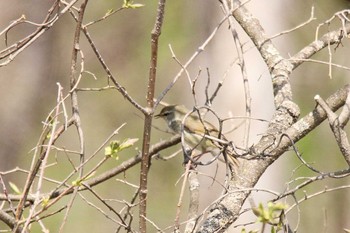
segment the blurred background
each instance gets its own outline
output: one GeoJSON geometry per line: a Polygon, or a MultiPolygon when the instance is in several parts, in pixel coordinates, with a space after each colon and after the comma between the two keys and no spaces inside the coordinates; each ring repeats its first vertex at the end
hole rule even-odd
{"type": "MultiPolygon", "coordinates": [[[[37,145],[46,117],[56,104],[58,82],[63,86],[65,95],[69,92],[69,75],[75,23],[70,15],[66,14],[47,32],[6,66],[0,68],[0,172],[18,168],[29,170],[33,153],[32,149],[37,145]]],[[[145,104],[150,55],[150,34],[155,20],[157,1],[138,0],[134,2],[145,4],[143,8],[123,10],[107,19],[89,27],[89,31],[101,54],[120,84],[124,86],[130,95],[141,104],[145,104]]],[[[160,40],[156,90],[157,97],[179,72],[180,67],[174,60],[169,49],[169,43],[183,65],[209,36],[224,16],[218,1],[191,0],[187,1],[167,1],[165,19],[160,40]]],[[[197,101],[200,106],[205,103],[205,89],[209,70],[210,78],[209,93],[213,92],[220,81],[224,79],[224,85],[214,101],[212,108],[221,118],[245,116],[244,89],[231,33],[226,23],[219,29],[214,38],[187,70],[193,80],[201,70],[196,86],[197,101]]],[[[86,155],[91,155],[116,128],[126,123],[114,139],[140,138],[136,147],[122,153],[117,161],[110,161],[97,172],[101,173],[136,155],[140,149],[143,130],[143,115],[134,108],[115,90],[97,92],[79,92],[79,104],[86,144],[86,155]]],[[[313,5],[317,20],[296,31],[273,39],[274,43],[286,59],[314,40],[316,27],[338,11],[349,7],[348,1],[271,0],[248,2],[247,7],[260,22],[270,36],[294,27],[309,19],[313,5]]],[[[292,229],[298,225],[299,232],[341,232],[343,228],[350,228],[349,189],[344,189],[318,196],[300,205],[299,219],[296,207],[288,216],[292,229]]],[[[149,219],[154,220],[162,230],[173,224],[181,186],[180,178],[183,173],[182,154],[167,161],[153,160],[149,180],[149,219]]],[[[328,76],[329,66],[312,63],[304,63],[291,75],[295,101],[301,108],[302,117],[315,107],[313,97],[318,94],[325,98],[349,81],[349,71],[333,67],[332,78],[328,76]]],[[[271,82],[269,74],[261,58],[249,39],[237,28],[243,42],[252,101],[252,117],[270,120],[274,110],[271,82]]],[[[338,149],[326,122],[297,144],[305,159],[324,172],[346,168],[338,149]]],[[[296,178],[316,175],[301,166],[294,153],[283,156],[271,166],[258,183],[257,187],[282,192],[287,188],[287,182],[296,178]]],[[[100,232],[102,224],[105,232],[114,232],[118,226],[80,199],[74,205],[64,232],[100,232]]],[[[39,1],[1,0],[0,9],[6,9],[0,15],[0,31],[22,15],[32,22],[41,23],[53,1],[39,1]]],[[[85,56],[85,69],[95,74],[96,79],[85,73],[79,87],[103,87],[107,85],[106,75],[86,40],[82,34],[80,47],[85,56]]],[[[217,174],[216,180],[223,180],[223,171],[216,173],[216,165],[198,168],[201,173],[201,211],[218,198],[221,192],[220,185],[211,178],[217,174]]],[[[130,201],[135,189],[114,179],[95,187],[96,191],[105,198],[114,199],[113,206],[118,209],[124,206],[123,201],[130,201]]],[[[53,166],[48,169],[46,176],[56,180],[63,180],[72,169],[67,157],[77,163],[78,155],[68,155],[62,152],[51,153],[50,162],[53,166]]],[[[163,100],[169,103],[184,104],[189,108],[195,105],[187,78],[184,74],[163,100]]],[[[118,9],[124,1],[109,1],[102,0],[88,2],[84,23],[100,18],[110,9],[118,9]]],[[[6,42],[10,45],[34,31],[36,27],[26,24],[20,24],[8,32],[6,42]]],[[[324,189],[349,184],[349,179],[333,180],[329,179],[312,184],[304,189],[308,195],[324,189]]],[[[79,142],[75,128],[71,127],[56,144],[70,150],[79,150],[79,142]]],[[[349,41],[332,50],[334,63],[349,66],[349,41]]],[[[152,144],[167,139],[172,135],[163,132],[166,128],[165,122],[153,120],[154,128],[152,135],[152,144]]],[[[250,144],[257,142],[266,128],[267,122],[252,121],[250,144]]],[[[139,185],[139,164],[117,178],[139,185]]],[[[26,176],[22,171],[3,176],[6,183],[10,181],[23,188],[26,176]]],[[[44,220],[53,233],[64,217],[63,212],[44,220]]],[[[243,143],[243,126],[228,134],[228,138],[239,144],[243,143]]],[[[259,192],[252,195],[255,202],[267,203],[273,196],[259,192]]],[[[335,19],[331,26],[322,26],[319,34],[340,27],[340,21],[335,19]]],[[[239,223],[254,222],[256,218],[245,213],[240,219],[239,223]]],[[[328,61],[328,50],[326,49],[312,58],[328,61]]],[[[178,150],[179,145],[162,152],[160,156],[167,156],[178,150]]],[[[239,125],[240,119],[226,122],[229,129],[239,125]]],[[[235,227],[238,223],[229,228],[229,232],[241,232],[242,226],[235,227]]],[[[187,207],[185,199],[181,219],[186,220],[187,207]]],[[[259,224],[243,226],[249,230],[260,229],[259,224]]],[[[56,185],[48,183],[45,189],[50,190],[56,185]]],[[[2,36],[1,50],[7,47],[2,36]]],[[[90,193],[84,193],[87,199],[94,200],[90,193]]],[[[1,222],[0,229],[7,229],[1,222]]],[[[68,100],[65,107],[71,108],[68,100]]],[[[134,222],[136,228],[138,222],[137,217],[134,222]]],[[[136,207],[132,213],[138,214],[136,207]]],[[[103,157],[102,150],[98,159],[103,157]]],[[[305,194],[301,192],[299,198],[305,194]]]]}

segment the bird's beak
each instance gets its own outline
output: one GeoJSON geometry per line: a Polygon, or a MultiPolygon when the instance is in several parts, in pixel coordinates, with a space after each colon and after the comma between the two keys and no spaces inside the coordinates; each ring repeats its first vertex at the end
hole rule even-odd
{"type": "Polygon", "coordinates": [[[160,114],[158,114],[153,117],[156,118],[156,119],[161,117],[160,114]]]}

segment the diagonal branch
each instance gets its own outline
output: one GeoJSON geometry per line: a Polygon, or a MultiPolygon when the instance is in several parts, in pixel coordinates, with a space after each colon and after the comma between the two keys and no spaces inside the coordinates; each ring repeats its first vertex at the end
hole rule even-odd
{"type": "Polygon", "coordinates": [[[346,24],[345,29],[343,27],[325,34],[319,39],[314,41],[302,49],[296,54],[289,59],[290,60],[293,67],[293,71],[295,69],[300,65],[307,59],[311,57],[321,50],[330,45],[337,44],[341,43],[343,39],[347,38],[347,37],[350,33],[350,24],[346,24]],[[346,30],[346,32],[343,31],[346,30]]]}
{"type": "Polygon", "coordinates": [[[6,211],[0,210],[0,220],[3,222],[12,229],[15,229],[17,226],[17,229],[12,232],[19,233],[27,233],[30,231],[26,230],[22,230],[24,229],[22,227],[17,225],[17,222],[15,218],[5,212],[6,211]]]}
{"type": "MultiPolygon", "coordinates": [[[[326,112],[318,105],[314,110],[295,123],[283,132],[279,133],[277,132],[266,135],[255,145],[250,150],[250,154],[256,156],[255,159],[247,160],[243,160],[237,170],[235,175],[229,184],[228,193],[218,202],[212,208],[207,218],[197,232],[222,232],[230,226],[238,217],[243,204],[250,192],[248,189],[254,187],[256,183],[269,165],[285,152],[286,152],[291,145],[304,137],[327,118],[326,112]],[[289,137],[281,137],[286,133],[289,137]]],[[[326,102],[332,111],[335,111],[344,105],[348,96],[349,90],[349,86],[347,85],[336,92],[328,98],[326,102]]],[[[269,131],[273,132],[273,127],[276,123],[272,122],[269,127],[269,131]]],[[[284,111],[288,111],[289,107],[283,107],[284,111]]],[[[294,119],[288,119],[292,121],[294,119]]]]}
{"type": "MultiPolygon", "coordinates": [[[[140,163],[142,159],[141,154],[137,154],[137,155],[125,161],[118,166],[110,170],[106,171],[101,174],[97,176],[92,178],[85,182],[88,187],[93,187],[106,181],[126,171],[132,167],[140,163]]],[[[157,143],[152,146],[149,153],[152,158],[158,157],[158,153],[163,150],[179,143],[180,143],[181,139],[180,135],[176,135],[168,140],[157,143]]],[[[72,191],[67,191],[68,188],[64,188],[53,192],[42,194],[41,198],[42,197],[49,197],[49,199],[55,198],[63,194],[67,195],[72,193],[72,191]]],[[[1,201],[10,199],[12,201],[21,201],[21,195],[10,194],[7,196],[0,193],[0,199],[1,201]]],[[[27,196],[26,201],[30,202],[34,202],[35,198],[32,196],[27,196]]],[[[61,126],[60,129],[64,131],[64,126],[61,126]]],[[[70,123],[71,126],[74,123],[70,123]]],[[[86,190],[83,187],[82,190],[86,190]]]]}

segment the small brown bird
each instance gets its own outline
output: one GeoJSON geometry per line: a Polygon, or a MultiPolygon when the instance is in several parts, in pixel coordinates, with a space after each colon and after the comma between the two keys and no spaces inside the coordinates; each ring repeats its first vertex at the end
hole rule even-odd
{"type": "MultiPolygon", "coordinates": [[[[228,143],[227,139],[219,132],[217,128],[208,122],[201,119],[193,113],[186,117],[183,127],[183,131],[184,137],[185,142],[190,149],[196,149],[202,152],[202,154],[209,152],[216,156],[212,151],[218,148],[223,151],[224,156],[227,155],[227,159],[230,165],[237,166],[238,162],[233,153],[232,148],[228,143]]],[[[182,105],[170,105],[163,108],[159,114],[155,115],[156,118],[162,118],[166,121],[169,128],[174,132],[178,134],[182,133],[182,123],[185,116],[190,112],[182,105]]]]}

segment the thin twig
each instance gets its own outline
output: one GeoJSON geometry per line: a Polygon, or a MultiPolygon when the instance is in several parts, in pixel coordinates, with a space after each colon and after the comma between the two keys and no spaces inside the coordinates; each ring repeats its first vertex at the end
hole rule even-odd
{"type": "MultiPolygon", "coordinates": [[[[250,90],[247,72],[246,68],[245,63],[243,48],[243,47],[237,32],[235,29],[234,24],[233,18],[232,16],[228,18],[228,23],[229,21],[230,28],[234,41],[237,53],[238,53],[238,59],[241,70],[243,82],[245,97],[245,102],[246,106],[245,113],[247,119],[245,123],[245,128],[243,142],[243,146],[248,149],[248,145],[250,136],[250,128],[251,122],[249,118],[251,117],[251,104],[252,98],[251,100],[250,90]]],[[[223,6],[225,14],[228,14],[234,9],[230,9],[226,0],[224,1],[223,2],[223,6]]]]}
{"type": "MultiPolygon", "coordinates": [[[[125,98],[135,107],[142,112],[145,113],[147,112],[145,108],[144,108],[135,100],[130,96],[124,87],[120,84],[112,73],[110,69],[102,57],[102,56],[96,46],[86,26],[82,26],[82,30],[90,45],[100,63],[107,74],[108,78],[107,79],[112,81],[116,88],[123,96],[125,98]]],[[[71,10],[70,12],[73,18],[77,21],[78,19],[71,10]]]]}
{"type": "Polygon", "coordinates": [[[23,39],[17,42],[11,46],[2,51],[0,51],[0,60],[6,57],[8,57],[8,59],[2,63],[0,63],[0,67],[8,64],[18,55],[26,48],[32,44],[39,38],[57,22],[59,18],[67,12],[78,0],[74,0],[72,1],[64,8],[58,13],[52,17],[51,17],[54,10],[58,5],[60,1],[56,0],[53,4],[51,8],[50,8],[46,17],[40,25],[34,32],[23,39]]]}
{"type": "MultiPolygon", "coordinates": [[[[78,97],[76,89],[82,76],[84,69],[84,57],[82,52],[80,49],[80,36],[84,14],[87,5],[89,0],[85,0],[81,5],[79,11],[79,15],[75,31],[73,42],[73,49],[71,61],[70,85],[71,89],[70,91],[71,95],[71,99],[72,111],[75,124],[77,130],[80,143],[80,164],[84,164],[85,156],[85,146],[84,137],[79,110],[78,97]],[[77,78],[76,74],[77,70],[77,66],[78,52],[81,56],[81,69],[77,78]]],[[[78,191],[78,187],[76,187],[73,194],[70,199],[62,222],[59,229],[59,232],[62,232],[65,224],[67,221],[69,213],[72,207],[78,191]]],[[[83,166],[80,166],[79,171],[79,178],[83,177],[83,166]]]]}
{"type": "MultiPolygon", "coordinates": [[[[33,205],[30,210],[29,214],[23,228],[25,230],[27,229],[31,220],[31,219],[34,215],[36,207],[40,204],[40,200],[42,185],[47,162],[49,154],[51,150],[51,146],[54,142],[54,138],[50,137],[46,151],[41,163],[41,168],[39,174],[36,192],[35,195],[35,200],[33,205]]],[[[58,120],[59,119],[55,118],[52,124],[51,135],[53,135],[56,130],[58,120]]],[[[60,101],[61,90],[59,88],[57,96],[57,103],[61,102],[60,101]]],[[[56,110],[56,117],[58,117],[59,109],[59,105],[57,105],[56,110]]],[[[15,216],[20,216],[17,214],[22,214],[21,212],[17,212],[15,216]]]]}
{"type": "Polygon", "coordinates": [[[172,57],[177,63],[181,68],[182,69],[184,70],[188,79],[189,85],[190,83],[191,90],[193,89],[193,85],[194,85],[192,81],[189,73],[187,69],[180,61],[176,56],[170,43],[168,46],[171,53],[172,57]]]}
{"type": "MultiPolygon", "coordinates": [[[[340,43],[343,39],[347,38],[347,37],[350,33],[350,24],[346,24],[344,29],[343,27],[327,33],[317,40],[314,41],[302,49],[296,54],[289,59],[291,62],[293,70],[303,63],[304,60],[309,58],[327,46],[340,43]]],[[[326,63],[329,64],[333,64],[331,63],[326,63]]]]}
{"type": "Polygon", "coordinates": [[[305,26],[316,19],[314,16],[314,8],[316,7],[312,6],[311,9],[310,18],[304,22],[300,24],[295,27],[292,28],[278,33],[274,35],[269,37],[269,39],[273,39],[282,35],[290,33],[297,30],[297,29],[301,28],[305,26]]]}
{"type": "Polygon", "coordinates": [[[180,226],[179,221],[181,210],[182,203],[184,194],[185,188],[187,181],[190,170],[192,165],[191,161],[190,159],[186,165],[186,169],[185,172],[183,176],[183,180],[180,193],[179,199],[177,205],[176,213],[174,223],[175,221],[175,227],[174,231],[177,232],[179,231],[180,226]]]}
{"type": "Polygon", "coordinates": [[[211,41],[215,36],[218,30],[226,20],[228,16],[225,16],[214,29],[212,32],[203,43],[199,46],[197,50],[188,60],[183,66],[183,67],[176,75],[173,79],[168,85],[161,93],[157,98],[156,103],[155,101],[154,107],[157,107],[160,102],[162,101],[165,96],[177,81],[181,76],[182,74],[200,53],[202,53],[206,47],[211,41]]]}

